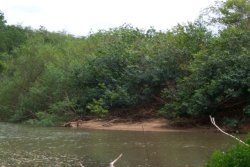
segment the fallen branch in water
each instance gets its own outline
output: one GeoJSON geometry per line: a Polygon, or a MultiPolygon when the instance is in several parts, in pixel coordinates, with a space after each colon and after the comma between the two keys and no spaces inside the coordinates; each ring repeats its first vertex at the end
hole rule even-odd
{"type": "MultiPolygon", "coordinates": [[[[114,165],[122,156],[122,154],[120,154],[116,159],[111,162],[110,162],[109,166],[110,165],[109,167],[116,167],[114,165]]],[[[86,167],[81,163],[79,163],[80,167],[86,167]]]]}
{"type": "Polygon", "coordinates": [[[84,167],[81,162],[80,164],[79,162],[80,166],[80,167],[84,167]]]}
{"type": "Polygon", "coordinates": [[[250,147],[250,145],[246,143],[238,138],[228,133],[227,133],[220,128],[216,123],[214,117],[211,117],[211,115],[209,116],[210,118],[210,120],[213,125],[221,132],[226,135],[229,136],[234,139],[247,146],[250,147]]]}
{"type": "Polygon", "coordinates": [[[114,165],[122,156],[122,154],[120,154],[115,160],[111,162],[109,167],[116,167],[114,165]]]}

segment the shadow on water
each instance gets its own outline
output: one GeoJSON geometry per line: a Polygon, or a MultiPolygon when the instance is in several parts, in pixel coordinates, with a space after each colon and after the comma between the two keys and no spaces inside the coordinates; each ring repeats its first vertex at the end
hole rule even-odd
{"type": "Polygon", "coordinates": [[[106,167],[110,161],[117,157],[121,152],[124,156],[116,163],[116,167],[199,167],[203,165],[205,161],[209,158],[213,150],[227,147],[230,143],[235,143],[235,141],[220,133],[182,132],[145,132],[115,131],[91,130],[60,128],[41,128],[1,123],[0,126],[0,161],[2,166],[21,166],[25,167],[42,166],[79,166],[80,162],[87,167],[106,167]]]}

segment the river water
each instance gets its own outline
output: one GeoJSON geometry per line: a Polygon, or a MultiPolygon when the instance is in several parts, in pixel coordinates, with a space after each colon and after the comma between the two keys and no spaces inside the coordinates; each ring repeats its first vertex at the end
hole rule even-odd
{"type": "Polygon", "coordinates": [[[43,167],[53,166],[58,167],[70,166],[77,167],[81,163],[86,167],[105,167],[122,152],[123,154],[122,158],[116,163],[116,167],[200,167],[208,160],[212,152],[216,149],[225,149],[231,144],[236,142],[225,135],[219,133],[185,132],[147,132],[115,131],[93,130],[62,128],[52,128],[30,127],[12,124],[0,123],[0,166],[43,167]]]}

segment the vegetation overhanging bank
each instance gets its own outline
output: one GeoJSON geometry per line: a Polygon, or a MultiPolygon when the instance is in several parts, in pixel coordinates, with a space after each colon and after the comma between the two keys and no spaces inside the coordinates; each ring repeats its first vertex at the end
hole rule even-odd
{"type": "Polygon", "coordinates": [[[177,26],[165,32],[158,32],[152,29],[145,31],[127,25],[117,28],[91,34],[86,37],[77,38],[68,34],[49,32],[42,27],[38,30],[12,25],[7,25],[2,12],[0,16],[0,119],[4,121],[21,122],[50,126],[76,118],[80,118],[92,114],[103,116],[111,112],[117,115],[126,115],[139,106],[156,106],[158,114],[170,118],[185,117],[208,120],[208,115],[218,116],[229,126],[236,127],[250,115],[250,5],[248,0],[227,0],[205,10],[195,22],[177,26]],[[217,33],[213,33],[216,29],[217,33]]]}

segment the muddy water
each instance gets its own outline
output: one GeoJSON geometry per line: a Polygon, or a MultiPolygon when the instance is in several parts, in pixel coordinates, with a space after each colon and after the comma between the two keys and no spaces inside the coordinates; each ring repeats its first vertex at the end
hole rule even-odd
{"type": "Polygon", "coordinates": [[[69,166],[78,167],[80,162],[87,167],[106,167],[110,161],[114,159],[121,153],[123,153],[122,158],[117,162],[116,167],[201,167],[209,157],[214,149],[225,148],[230,144],[235,142],[229,138],[219,133],[183,132],[146,132],[114,131],[92,130],[61,128],[44,128],[30,127],[10,124],[0,123],[0,166],[15,166],[32,167],[37,166],[41,167],[56,166],[69,166]]]}

